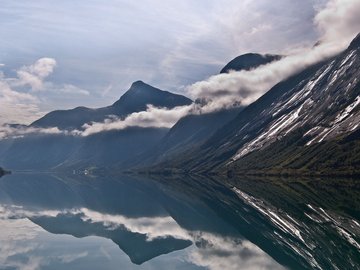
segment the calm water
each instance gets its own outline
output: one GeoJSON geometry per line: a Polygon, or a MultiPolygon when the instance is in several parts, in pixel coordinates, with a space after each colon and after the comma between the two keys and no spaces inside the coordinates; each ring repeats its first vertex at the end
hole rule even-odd
{"type": "Polygon", "coordinates": [[[215,270],[240,269],[360,269],[360,181],[351,180],[287,179],[241,179],[231,180],[189,177],[185,179],[164,178],[154,179],[125,176],[104,177],[67,176],[43,174],[15,174],[0,178],[0,269],[211,269],[215,270]]]}

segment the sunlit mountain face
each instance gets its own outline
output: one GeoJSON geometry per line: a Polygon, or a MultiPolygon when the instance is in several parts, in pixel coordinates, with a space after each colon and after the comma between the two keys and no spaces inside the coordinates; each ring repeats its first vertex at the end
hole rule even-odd
{"type": "Polygon", "coordinates": [[[175,264],[175,268],[200,269],[335,269],[342,267],[355,270],[359,263],[359,207],[356,181],[339,179],[334,180],[322,179],[313,180],[305,179],[282,181],[274,178],[262,179],[239,179],[235,181],[207,178],[137,178],[126,176],[98,177],[29,174],[13,174],[1,179],[1,220],[2,228],[1,264],[7,267],[22,267],[26,264],[34,264],[34,269],[68,267],[75,269],[84,269],[96,261],[104,263],[108,269],[117,269],[122,266],[133,268],[147,268],[167,269],[175,264]]]}

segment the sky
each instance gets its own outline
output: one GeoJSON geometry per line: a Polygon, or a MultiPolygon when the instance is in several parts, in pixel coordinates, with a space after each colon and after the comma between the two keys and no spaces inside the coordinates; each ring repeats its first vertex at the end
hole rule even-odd
{"type": "MultiPolygon", "coordinates": [[[[193,97],[194,93],[203,93],[203,82],[207,83],[225,64],[238,55],[250,52],[288,54],[310,48],[323,36],[321,23],[316,22],[316,16],[329,2],[339,2],[339,0],[279,0],[275,1],[261,0],[223,0],[175,1],[145,0],[141,1],[119,0],[102,1],[98,0],[77,1],[67,0],[60,1],[44,0],[2,0],[0,7],[0,33],[2,42],[0,44],[0,123],[21,123],[28,124],[51,110],[72,108],[78,106],[99,107],[112,104],[127,90],[134,81],[141,80],[162,89],[185,94],[193,97]]],[[[351,3],[356,0],[342,0],[351,3]]]]}

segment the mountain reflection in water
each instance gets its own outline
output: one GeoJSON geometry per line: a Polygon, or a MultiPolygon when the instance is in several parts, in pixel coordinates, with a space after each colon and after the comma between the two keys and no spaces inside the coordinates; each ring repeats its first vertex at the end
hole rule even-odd
{"type": "Polygon", "coordinates": [[[195,269],[360,269],[360,206],[360,184],[353,180],[305,179],[294,180],[265,178],[255,179],[171,178],[159,177],[151,179],[124,175],[95,177],[16,173],[0,179],[0,265],[2,269],[195,269]]]}

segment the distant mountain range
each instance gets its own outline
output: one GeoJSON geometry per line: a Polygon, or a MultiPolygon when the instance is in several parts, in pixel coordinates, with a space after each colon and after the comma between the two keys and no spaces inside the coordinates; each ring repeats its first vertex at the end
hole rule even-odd
{"type": "MultiPolygon", "coordinates": [[[[76,169],[103,168],[117,171],[132,170],[159,173],[218,173],[230,175],[237,174],[332,174],[351,175],[360,174],[360,81],[360,36],[357,36],[346,50],[333,58],[316,64],[305,69],[276,85],[260,98],[249,106],[224,110],[206,114],[188,115],[182,118],[171,128],[151,128],[133,127],[99,133],[85,137],[64,135],[34,134],[0,141],[0,163],[10,169],[59,169],[63,170],[76,169]]],[[[123,119],[132,113],[146,110],[148,105],[171,109],[178,106],[190,105],[194,102],[188,98],[155,88],[141,81],[136,81],[122,97],[111,106],[95,109],[80,107],[70,110],[57,111],[51,112],[29,126],[43,128],[56,127],[62,130],[81,129],[85,123],[101,122],[110,117],[123,119]]],[[[268,63],[279,60],[282,56],[274,55],[247,54],[235,58],[222,69],[221,73],[232,71],[249,70],[268,63]]]]}
{"type": "MultiPolygon", "coordinates": [[[[119,164],[145,151],[160,141],[169,130],[165,128],[150,128],[130,127],[126,129],[99,133],[87,137],[73,136],[62,134],[33,134],[18,138],[0,141],[0,163],[9,168],[20,170],[45,170],[61,168],[76,168],[99,167],[111,164],[119,164]]],[[[117,117],[121,119],[132,113],[146,110],[147,105],[151,105],[171,109],[177,106],[190,105],[193,101],[185,97],[155,88],[141,81],[133,83],[128,91],[116,102],[112,105],[104,108],[92,109],[84,107],[78,107],[71,110],[53,111],[31,124],[30,127],[41,128],[57,127],[62,130],[80,129],[84,124],[94,122],[101,122],[110,117],[117,117]]]]}
{"type": "Polygon", "coordinates": [[[51,127],[57,127],[60,129],[78,129],[86,123],[93,122],[99,122],[103,121],[111,115],[119,117],[124,117],[132,113],[146,110],[146,106],[150,104],[157,107],[173,108],[177,106],[189,105],[193,101],[184,96],[175,94],[155,88],[141,81],[137,81],[132,84],[130,88],[120,99],[110,106],[96,109],[92,109],[85,107],[79,107],[69,110],[60,110],[51,112],[31,124],[32,127],[40,127],[44,128],[51,127]]]}

